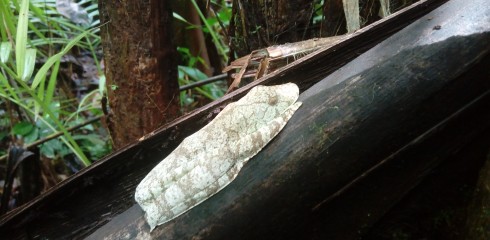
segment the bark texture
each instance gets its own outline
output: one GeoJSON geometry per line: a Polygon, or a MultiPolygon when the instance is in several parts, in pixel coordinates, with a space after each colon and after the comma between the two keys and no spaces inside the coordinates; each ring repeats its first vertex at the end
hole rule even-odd
{"type": "Polygon", "coordinates": [[[326,37],[344,34],[346,33],[346,29],[345,14],[344,15],[342,0],[326,0],[323,6],[323,10],[324,18],[323,23],[321,26],[321,33],[320,33],[322,37],[326,37]]]}
{"type": "Polygon", "coordinates": [[[153,0],[147,1],[130,1],[100,0],[99,5],[102,23],[107,23],[101,29],[101,34],[104,51],[105,67],[109,103],[110,109],[108,113],[108,124],[115,150],[125,145],[177,117],[179,112],[178,99],[179,94],[177,78],[176,51],[172,42],[172,28],[171,24],[172,16],[168,1],[153,0]]]}
{"type": "Polygon", "coordinates": [[[247,54],[254,50],[277,44],[305,40],[306,29],[309,25],[310,19],[313,13],[313,2],[309,0],[279,0],[275,1],[267,0],[253,1],[235,0],[234,5],[236,14],[234,20],[235,21],[234,36],[232,44],[239,56],[247,54]]]}

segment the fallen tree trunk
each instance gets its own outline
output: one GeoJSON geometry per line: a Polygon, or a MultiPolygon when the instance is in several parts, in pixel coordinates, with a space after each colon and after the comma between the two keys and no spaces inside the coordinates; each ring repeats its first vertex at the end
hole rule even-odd
{"type": "MultiPolygon", "coordinates": [[[[488,47],[489,31],[484,25],[473,25],[489,19],[477,15],[485,12],[483,0],[470,4],[455,0],[430,14],[431,20],[424,18],[330,76],[301,95],[303,105],[280,135],[246,165],[234,182],[212,198],[173,221],[156,229],[151,236],[174,238],[207,237],[211,238],[296,237],[345,236],[371,224],[422,177],[425,170],[435,167],[442,158],[420,163],[406,163],[413,168],[398,180],[407,184],[388,196],[382,206],[351,206],[360,195],[376,203],[380,196],[378,191],[370,195],[354,189],[369,190],[358,186],[370,184],[376,189],[376,180],[407,161],[399,160],[401,156],[410,157],[408,150],[417,143],[437,142],[438,131],[444,131],[449,136],[459,133],[454,127],[466,127],[458,140],[447,143],[453,150],[489,125],[489,111],[481,113],[481,109],[488,109],[489,71],[488,47]],[[455,14],[463,14],[474,29],[461,25],[461,19],[452,19],[455,14]],[[359,215],[346,211],[347,207],[360,210],[359,215]],[[433,28],[441,24],[443,32],[433,28]],[[374,212],[366,218],[365,211],[374,212]]],[[[113,219],[95,233],[92,238],[107,236],[149,236],[139,206],[133,206],[134,188],[149,170],[173,149],[183,138],[202,126],[217,112],[213,110],[244,93],[245,89],[232,94],[223,100],[167,126],[135,144],[131,145],[78,174],[41,198],[0,219],[0,234],[12,239],[29,237],[66,238],[83,237],[113,219]]],[[[286,71],[271,75],[259,82],[271,84],[294,81],[304,88],[311,85],[324,75],[325,65],[338,66],[344,58],[333,63],[325,62],[343,49],[339,56],[354,56],[355,52],[345,43],[296,63],[286,71]]],[[[392,188],[402,186],[391,178],[385,178],[392,188]]],[[[360,34],[349,42],[354,43],[367,36],[360,34]]],[[[427,157],[449,152],[442,149],[427,157]]]]}
{"type": "MultiPolygon", "coordinates": [[[[305,238],[332,239],[356,239],[440,163],[464,146],[482,131],[490,127],[490,113],[482,110],[490,109],[490,58],[489,54],[490,27],[465,28],[471,23],[483,27],[489,19],[477,14],[484,14],[483,1],[470,4],[454,0],[387,40],[304,92],[299,99],[303,104],[290,121],[284,131],[246,165],[237,178],[225,189],[180,217],[154,230],[150,236],[165,239],[261,239],[300,239],[305,238]],[[454,16],[468,16],[467,26],[454,16]]],[[[115,219],[115,223],[99,229],[90,238],[108,237],[116,239],[126,236],[146,238],[150,234],[138,206],[134,206],[131,210],[115,219]]]]}

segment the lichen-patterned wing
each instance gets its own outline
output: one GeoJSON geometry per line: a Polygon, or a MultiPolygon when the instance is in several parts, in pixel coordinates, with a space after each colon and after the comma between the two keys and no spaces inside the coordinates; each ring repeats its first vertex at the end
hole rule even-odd
{"type": "Polygon", "coordinates": [[[152,230],[156,227],[182,214],[215,194],[233,181],[244,164],[257,153],[280,132],[294,113],[302,105],[297,101],[299,94],[299,89],[294,83],[272,86],[257,86],[250,90],[248,94],[238,101],[228,105],[207,125],[197,132],[188,137],[149,173],[136,188],[135,199],[145,212],[146,219],[152,230]]]}

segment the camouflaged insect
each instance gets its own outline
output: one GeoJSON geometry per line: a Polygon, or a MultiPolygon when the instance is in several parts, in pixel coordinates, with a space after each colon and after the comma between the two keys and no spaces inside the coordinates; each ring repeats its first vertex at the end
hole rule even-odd
{"type": "Polygon", "coordinates": [[[145,217],[152,230],[157,226],[173,219],[217,193],[235,179],[240,170],[249,159],[255,155],[280,132],[297,109],[301,106],[301,102],[296,102],[299,95],[299,89],[294,83],[272,86],[257,86],[250,90],[248,94],[238,101],[228,105],[207,125],[197,132],[188,137],[149,173],[136,188],[135,199],[146,213],[145,217]]]}

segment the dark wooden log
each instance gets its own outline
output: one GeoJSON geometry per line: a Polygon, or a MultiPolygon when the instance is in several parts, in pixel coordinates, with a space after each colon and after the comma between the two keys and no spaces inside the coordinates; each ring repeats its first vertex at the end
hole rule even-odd
{"type": "MultiPolygon", "coordinates": [[[[490,237],[472,237],[467,231],[466,224],[471,218],[470,202],[474,199],[480,199],[472,193],[485,193],[477,188],[477,179],[483,171],[483,166],[488,156],[490,145],[490,128],[485,131],[479,132],[477,137],[466,143],[465,147],[456,149],[452,155],[442,160],[443,162],[426,177],[387,212],[362,238],[368,240],[384,240],[399,239],[401,235],[405,239],[472,239],[477,240],[490,239],[490,237]]],[[[474,223],[469,226],[473,229],[478,229],[480,234],[484,233],[485,226],[490,231],[490,225],[479,225],[474,223]]],[[[481,207],[474,216],[483,216],[485,211],[481,207]]],[[[442,145],[436,145],[432,149],[426,148],[428,151],[440,149],[442,145]]],[[[423,159],[416,155],[413,159],[423,159]]],[[[483,204],[490,204],[490,201],[484,201],[483,204]]]]}
{"type": "MultiPolygon", "coordinates": [[[[354,217],[328,211],[339,197],[330,196],[344,196],[362,180],[357,177],[376,172],[372,168],[384,162],[398,162],[397,158],[387,158],[391,153],[403,152],[404,147],[418,137],[453,128],[444,126],[467,127],[460,138],[463,143],[473,133],[489,126],[488,112],[477,112],[488,107],[488,95],[483,95],[488,89],[488,29],[472,22],[474,29],[469,29],[458,19],[451,20],[455,13],[469,11],[468,18],[484,12],[484,0],[479,9],[467,9],[470,4],[455,0],[447,4],[443,12],[434,12],[430,20],[423,18],[413,25],[347,66],[301,96],[305,104],[293,118],[283,133],[249,163],[231,185],[214,197],[173,221],[155,230],[153,235],[180,238],[199,236],[214,238],[293,237],[305,234],[312,236],[326,236],[332,228],[324,228],[329,221],[345,217],[343,228],[354,232],[359,223],[354,217]],[[458,29],[466,31],[465,36],[445,39],[450,36],[460,35],[458,29]],[[442,25],[441,31],[433,29],[435,25],[442,25]],[[421,39],[432,39],[423,45],[421,39]],[[460,114],[450,117],[461,108],[460,114]]],[[[26,206],[3,217],[0,221],[0,234],[12,239],[29,237],[68,238],[83,237],[113,219],[110,223],[99,230],[93,237],[108,235],[126,227],[132,237],[148,231],[138,207],[133,207],[134,188],[141,178],[185,137],[200,128],[216,114],[216,110],[245,93],[251,85],[227,97],[173,123],[84,170],[26,206]]],[[[254,84],[276,84],[286,82],[297,82],[304,90],[365,49],[380,41],[407,20],[418,17],[423,12],[441,1],[427,1],[362,32],[335,48],[320,52],[254,84]],[[387,31],[385,35],[375,34],[387,31]]],[[[394,202],[404,194],[406,187],[389,198],[394,202]]],[[[362,220],[370,225],[375,217],[362,220]]],[[[480,23],[485,18],[480,16],[473,22],[480,23]]],[[[382,214],[384,208],[378,208],[376,214],[382,214]]]]}
{"type": "MultiPolygon", "coordinates": [[[[490,113],[483,110],[490,109],[490,27],[484,15],[490,8],[483,8],[483,1],[470,3],[453,0],[395,35],[304,92],[299,99],[304,103],[281,134],[247,164],[234,182],[213,197],[176,219],[154,230],[150,236],[166,239],[301,239],[305,238],[332,239],[356,239],[433,169],[464,146],[482,131],[490,128],[490,113]],[[465,20],[453,16],[466,16],[465,20]]],[[[140,207],[136,206],[93,234],[90,239],[149,236],[148,228],[141,217],[140,207]]]]}

